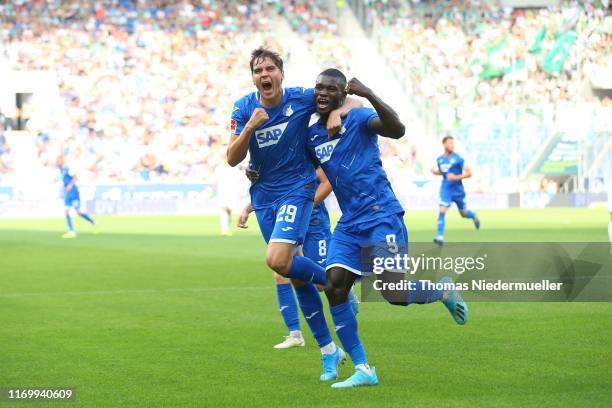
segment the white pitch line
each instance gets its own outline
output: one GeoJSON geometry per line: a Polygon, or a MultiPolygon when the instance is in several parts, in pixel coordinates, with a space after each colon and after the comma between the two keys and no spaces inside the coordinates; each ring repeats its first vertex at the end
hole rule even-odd
{"type": "Polygon", "coordinates": [[[232,291],[255,290],[269,289],[272,286],[259,286],[255,287],[214,287],[192,288],[178,288],[156,289],[124,289],[104,291],[68,291],[46,292],[18,293],[0,293],[0,298],[11,298],[37,296],[68,296],[72,295],[79,296],[98,296],[111,295],[134,294],[161,293],[184,292],[199,292],[222,291],[232,291]]]}

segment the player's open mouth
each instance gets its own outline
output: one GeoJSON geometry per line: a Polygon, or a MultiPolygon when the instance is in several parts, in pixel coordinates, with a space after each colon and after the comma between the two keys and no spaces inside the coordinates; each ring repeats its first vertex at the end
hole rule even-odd
{"type": "Polygon", "coordinates": [[[273,86],[271,81],[269,81],[265,80],[267,81],[262,81],[262,87],[263,91],[267,93],[272,90],[273,86]]]}
{"type": "Polygon", "coordinates": [[[323,110],[327,108],[329,105],[329,100],[326,98],[317,98],[316,103],[317,107],[319,110],[323,110]]]}

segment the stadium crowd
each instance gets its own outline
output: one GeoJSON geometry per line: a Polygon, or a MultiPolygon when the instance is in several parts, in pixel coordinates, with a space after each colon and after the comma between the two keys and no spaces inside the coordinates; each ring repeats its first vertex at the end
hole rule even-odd
{"type": "Polygon", "coordinates": [[[518,9],[498,7],[493,2],[473,1],[433,2],[416,4],[400,1],[371,1],[370,9],[373,35],[400,78],[406,78],[411,91],[437,105],[461,106],[467,104],[509,106],[516,104],[555,103],[562,101],[578,101],[587,86],[587,75],[597,66],[611,68],[612,39],[604,24],[607,13],[607,4],[592,0],[583,2],[562,2],[558,8],[518,9]]]}
{"type": "Polygon", "coordinates": [[[286,60],[291,58],[275,38],[274,23],[284,16],[291,27],[299,33],[322,64],[331,64],[333,60],[347,60],[337,50],[345,50],[335,32],[337,28],[333,19],[324,12],[320,1],[296,2],[252,2],[226,1],[182,2],[110,0],[100,2],[23,0],[0,6],[6,58],[14,70],[54,70],[59,80],[60,92],[70,124],[70,135],[63,134],[56,123],[37,123],[32,130],[38,134],[37,145],[39,157],[50,169],[61,152],[89,179],[100,181],[206,180],[223,160],[229,114],[234,99],[251,88],[249,77],[245,73],[245,56],[258,45],[266,44],[282,53],[286,60]]]}
{"type": "Polygon", "coordinates": [[[267,34],[273,17],[269,7],[239,4],[235,2],[213,2],[198,8],[188,2],[177,5],[172,2],[133,2],[124,0],[99,2],[89,8],[77,1],[69,2],[24,1],[5,6],[4,13],[12,17],[2,25],[8,39],[8,59],[13,69],[55,70],[71,128],[70,135],[54,134],[58,129],[47,123],[38,124],[38,152],[45,164],[52,167],[58,154],[64,152],[70,162],[96,180],[129,181],[165,179],[207,179],[221,160],[229,114],[234,98],[250,84],[245,73],[244,56],[262,42],[279,49],[279,45],[267,34]]]}
{"type": "MultiPolygon", "coordinates": [[[[13,70],[52,70],[57,75],[61,99],[65,107],[69,132],[56,123],[33,122],[29,129],[37,134],[38,155],[50,170],[61,152],[84,173],[83,178],[100,182],[114,182],[207,180],[223,162],[230,110],[235,98],[252,88],[245,70],[245,57],[254,48],[264,43],[279,51],[290,63],[291,54],[278,38],[278,22],[283,20],[303,39],[320,66],[338,66],[350,73],[351,51],[340,36],[338,24],[322,0],[217,1],[109,0],[90,2],[79,0],[19,0],[0,5],[1,24],[0,52],[13,70]]],[[[610,65],[610,35],[597,30],[606,13],[592,2],[584,3],[578,16],[568,9],[513,12],[488,6],[483,2],[446,2],[416,5],[397,0],[366,0],[373,26],[372,34],[400,78],[408,78],[413,93],[439,105],[532,103],[574,99],[581,91],[590,64],[610,65]],[[577,32],[577,40],[560,72],[550,73],[542,71],[544,57],[555,44],[554,34],[570,26],[577,32]]],[[[399,178],[405,168],[422,175],[424,166],[418,163],[416,145],[409,141],[399,145],[383,144],[382,149],[386,162],[393,165],[399,178]]],[[[0,137],[0,172],[8,172],[7,148],[0,137]]]]}

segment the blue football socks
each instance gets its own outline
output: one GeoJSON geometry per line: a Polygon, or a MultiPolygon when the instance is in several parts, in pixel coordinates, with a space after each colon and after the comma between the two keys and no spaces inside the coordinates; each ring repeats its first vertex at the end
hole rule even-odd
{"type": "Polygon", "coordinates": [[[408,304],[425,304],[434,302],[442,300],[443,296],[443,291],[434,288],[429,285],[434,283],[429,281],[423,280],[412,280],[411,283],[411,289],[407,291],[407,300],[408,304]]]}
{"type": "Polygon", "coordinates": [[[325,317],[323,309],[323,302],[315,285],[311,283],[300,287],[296,287],[295,290],[298,302],[308,325],[320,348],[333,342],[325,317]]]}
{"type": "Polygon", "coordinates": [[[444,235],[445,223],[445,217],[446,213],[440,212],[439,212],[437,224],[437,236],[440,237],[444,235]]]}
{"type": "Polygon", "coordinates": [[[74,229],[71,216],[67,214],[66,217],[66,221],[69,231],[73,232],[74,230],[74,229]]]}
{"type": "Polygon", "coordinates": [[[296,300],[293,291],[293,286],[289,283],[285,284],[278,284],[276,285],[279,308],[285,324],[290,332],[300,330],[300,324],[296,300]]]}
{"type": "Polygon", "coordinates": [[[316,264],[315,262],[308,258],[303,256],[294,256],[292,262],[289,272],[287,277],[310,283],[325,285],[327,281],[326,273],[324,268],[316,264]]]}
{"type": "Polygon", "coordinates": [[[355,366],[362,364],[367,364],[366,353],[358,335],[358,325],[356,317],[348,301],[338,305],[330,307],[331,314],[333,318],[336,333],[342,344],[345,350],[350,356],[355,366]]]}

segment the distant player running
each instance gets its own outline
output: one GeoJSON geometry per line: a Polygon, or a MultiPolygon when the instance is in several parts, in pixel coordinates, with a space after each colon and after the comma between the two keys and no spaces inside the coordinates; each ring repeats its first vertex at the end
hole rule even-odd
{"type": "MultiPolygon", "coordinates": [[[[292,279],[301,309],[306,316],[312,316],[307,322],[322,352],[323,370],[320,380],[337,379],[337,365],[345,356],[333,341],[323,313],[323,305],[315,284],[325,285],[327,281],[325,270],[307,257],[295,255],[296,248],[303,243],[313,207],[316,181],[314,167],[307,157],[305,149],[309,118],[315,111],[313,89],[281,87],[284,77],[283,62],[279,55],[267,49],[259,48],[252,53],[250,63],[251,76],[257,91],[249,94],[236,101],[232,113],[230,142],[227,151],[227,161],[230,166],[235,166],[242,162],[249,152],[250,166],[259,173],[259,179],[250,188],[251,201],[264,239],[268,245],[266,257],[267,265],[278,274],[292,279]]],[[[340,126],[340,111],[335,111],[328,124],[330,134],[340,126]]]]}
{"type": "Polygon", "coordinates": [[[444,242],[445,218],[447,210],[454,201],[462,217],[472,219],[476,229],[480,229],[480,221],[476,214],[472,211],[466,208],[465,199],[465,192],[462,181],[472,176],[471,169],[464,163],[464,159],[454,151],[454,138],[451,136],[445,136],[442,141],[444,148],[444,154],[437,158],[437,167],[430,169],[434,175],[442,175],[443,179],[440,189],[439,212],[437,226],[437,235],[433,241],[437,244],[442,246],[444,242]]]}
{"type": "MultiPolygon", "coordinates": [[[[309,224],[302,248],[303,255],[320,265],[325,266],[327,251],[331,237],[331,227],[329,215],[324,201],[332,190],[330,183],[322,170],[318,168],[316,172],[317,176],[317,189],[315,194],[314,205],[309,224]]],[[[279,309],[289,333],[283,342],[275,345],[274,349],[285,349],[295,347],[301,347],[306,344],[300,328],[299,314],[293,288],[290,280],[274,272],[279,309]]],[[[248,228],[247,222],[252,209],[250,202],[243,210],[238,219],[238,228],[248,228]]],[[[348,296],[354,313],[358,313],[359,302],[352,289],[348,296]]],[[[257,172],[247,169],[247,176],[253,182],[257,180],[259,176],[257,172]]],[[[308,316],[304,315],[308,321],[308,316]]]]}
{"type": "MultiPolygon", "coordinates": [[[[65,214],[68,231],[62,235],[62,238],[68,239],[76,237],[72,220],[70,213],[71,209],[74,209],[78,215],[90,223],[94,226],[96,225],[95,221],[87,214],[82,212],[80,208],[81,206],[80,196],[77,184],[76,185],[77,178],[75,174],[71,172],[69,168],[65,164],[65,159],[61,156],[57,162],[58,168],[60,169],[63,186],[63,192],[65,208],[65,214]]],[[[95,229],[94,233],[98,232],[95,229]]]]}
{"type": "MultiPolygon", "coordinates": [[[[315,116],[311,119],[307,144],[308,151],[320,164],[329,179],[343,214],[333,233],[327,257],[328,284],[326,290],[336,334],[355,365],[355,373],[345,381],[332,384],[333,389],[379,384],[374,367],[369,367],[364,348],[359,337],[357,321],[348,301],[348,294],[355,280],[372,272],[368,265],[374,256],[391,257],[406,254],[408,239],[403,219],[404,210],[396,198],[382,165],[378,143],[377,134],[396,139],[403,136],[405,129],[394,110],[360,82],[354,78],[347,84],[345,76],[337,69],[327,69],[318,76],[314,93],[319,117],[315,116]],[[367,98],[376,110],[365,108],[352,109],[344,119],[340,132],[329,139],[324,124],[330,111],[342,105],[347,93],[367,98]],[[367,246],[371,248],[364,266],[361,253],[367,246]]],[[[421,304],[442,301],[458,324],[466,324],[468,307],[455,290],[445,292],[421,286],[417,280],[415,290],[383,292],[383,296],[392,304],[404,306],[415,303],[421,304]]],[[[394,282],[404,278],[404,273],[387,271],[382,274],[383,281],[394,282]]]]}

